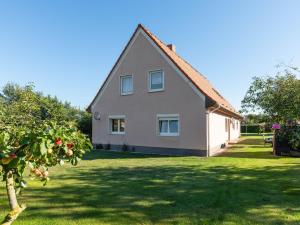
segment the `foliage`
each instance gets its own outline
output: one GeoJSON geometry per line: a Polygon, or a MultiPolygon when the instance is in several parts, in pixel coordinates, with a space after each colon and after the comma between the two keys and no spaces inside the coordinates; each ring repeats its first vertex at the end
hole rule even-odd
{"type": "Polygon", "coordinates": [[[260,124],[249,124],[251,125],[246,124],[242,124],[241,127],[241,133],[258,133],[271,132],[271,125],[267,123],[262,123],[260,124]]]}
{"type": "MultiPolygon", "coordinates": [[[[40,92],[34,91],[34,87],[32,83],[24,87],[12,83],[8,83],[2,90],[2,95],[0,92],[0,102],[13,103],[17,103],[21,101],[22,97],[26,92],[31,101],[34,101],[34,107],[35,112],[31,114],[37,119],[42,120],[65,121],[73,122],[76,127],[82,132],[90,136],[91,137],[92,123],[92,119],[91,114],[78,108],[72,107],[70,103],[66,102],[62,102],[56,97],[49,96],[45,96],[40,92]]],[[[23,108],[22,104],[20,107],[23,108]]]]}
{"type": "Polygon", "coordinates": [[[76,165],[86,151],[92,148],[89,138],[78,130],[76,126],[76,121],[73,122],[66,117],[77,110],[70,109],[65,108],[56,98],[44,97],[39,93],[34,92],[33,85],[28,85],[24,87],[9,84],[5,86],[1,95],[0,102],[0,174],[6,182],[8,198],[12,210],[4,220],[4,224],[11,224],[25,208],[19,206],[16,197],[16,193],[19,193],[22,188],[26,187],[26,182],[24,178],[24,172],[27,165],[33,178],[37,178],[45,184],[49,181],[49,174],[48,169],[58,164],[62,165],[66,162],[76,165]]]}
{"type": "Polygon", "coordinates": [[[276,132],[276,138],[278,138],[279,142],[284,144],[285,143],[295,150],[300,150],[300,126],[296,124],[290,124],[292,125],[281,126],[281,129],[276,132]]]}
{"type": "Polygon", "coordinates": [[[22,87],[10,84],[4,87],[2,97],[0,108],[0,155],[2,170],[4,181],[7,171],[13,171],[18,187],[23,187],[25,183],[23,179],[24,170],[27,165],[31,168],[31,172],[37,176],[43,181],[48,181],[48,167],[52,167],[59,163],[62,165],[64,161],[69,162],[75,166],[86,150],[91,148],[90,142],[86,136],[79,132],[74,123],[63,119],[68,113],[63,114],[64,109],[60,103],[55,99],[45,98],[33,91],[33,85],[29,85],[22,87]],[[49,104],[51,102],[56,104],[49,104]]]}
{"type": "Polygon", "coordinates": [[[241,128],[241,133],[260,133],[260,126],[258,125],[242,125],[241,128]]]}
{"type": "Polygon", "coordinates": [[[72,165],[76,165],[83,155],[90,147],[88,139],[73,126],[70,124],[59,125],[50,121],[44,121],[33,129],[29,129],[26,127],[21,127],[18,129],[14,129],[14,133],[9,129],[1,129],[0,140],[0,144],[1,154],[0,152],[1,165],[3,169],[2,173],[4,180],[8,171],[12,170],[14,174],[17,187],[22,188],[26,186],[26,182],[23,178],[24,170],[27,165],[30,169],[33,176],[38,178],[45,183],[49,180],[48,168],[58,164],[62,165],[66,162],[70,162],[72,165]]]}
{"type": "Polygon", "coordinates": [[[295,120],[299,119],[300,111],[300,80],[296,76],[297,70],[294,68],[290,69],[286,69],[282,72],[280,72],[274,77],[254,77],[253,81],[244,98],[242,102],[242,112],[257,111],[262,111],[262,113],[266,115],[273,121],[280,122],[284,122],[288,120],[295,120]]]}
{"type": "Polygon", "coordinates": [[[91,140],[92,136],[92,118],[91,113],[86,112],[82,112],[80,115],[80,117],[77,121],[77,125],[79,130],[90,137],[91,140]]]}
{"type": "Polygon", "coordinates": [[[249,113],[251,114],[246,114],[244,117],[244,122],[247,124],[254,125],[263,123],[268,122],[270,118],[266,115],[262,114],[257,114],[249,113]]]}

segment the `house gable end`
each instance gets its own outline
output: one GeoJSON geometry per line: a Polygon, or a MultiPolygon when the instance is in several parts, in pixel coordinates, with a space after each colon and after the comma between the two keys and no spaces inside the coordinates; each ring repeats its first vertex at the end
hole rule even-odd
{"type": "Polygon", "coordinates": [[[136,40],[139,35],[143,35],[149,42],[159,53],[164,59],[175,71],[190,87],[204,102],[205,100],[205,96],[182,72],[174,62],[168,57],[167,56],[157,45],[149,36],[143,29],[141,25],[139,25],[132,36],[115,64],[106,79],[103,83],[97,94],[89,106],[88,105],[87,111],[92,112],[93,110],[93,106],[98,102],[106,88],[109,84],[111,80],[111,79],[120,66],[136,40]]]}

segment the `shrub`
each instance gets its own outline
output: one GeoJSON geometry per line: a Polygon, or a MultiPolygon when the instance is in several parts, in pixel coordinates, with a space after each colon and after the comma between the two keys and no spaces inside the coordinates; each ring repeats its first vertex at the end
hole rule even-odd
{"type": "Polygon", "coordinates": [[[287,145],[293,149],[294,150],[300,150],[300,126],[296,124],[292,124],[287,126],[282,126],[280,130],[276,133],[276,139],[278,139],[279,144],[283,145],[287,145]]]}
{"type": "Polygon", "coordinates": [[[103,145],[101,144],[96,144],[95,147],[97,149],[103,149],[103,145]]]}
{"type": "Polygon", "coordinates": [[[105,151],[106,150],[110,150],[111,148],[111,147],[110,143],[103,145],[105,151]]]}
{"type": "Polygon", "coordinates": [[[123,144],[122,147],[122,151],[124,151],[125,152],[129,150],[128,146],[125,144],[123,144]]]}
{"type": "Polygon", "coordinates": [[[260,126],[258,125],[242,125],[241,128],[241,133],[260,133],[260,126]]]}
{"type": "Polygon", "coordinates": [[[242,125],[241,128],[241,133],[258,133],[271,132],[271,124],[267,123],[262,123],[264,124],[256,124],[242,125]]]}

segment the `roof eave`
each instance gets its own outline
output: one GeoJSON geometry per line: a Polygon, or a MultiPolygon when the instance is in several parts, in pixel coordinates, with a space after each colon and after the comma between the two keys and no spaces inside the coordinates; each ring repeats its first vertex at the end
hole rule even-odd
{"type": "Polygon", "coordinates": [[[92,106],[97,98],[98,94],[99,95],[111,74],[112,72],[115,68],[119,62],[124,53],[128,47],[131,41],[139,29],[139,28],[143,28],[144,27],[140,24],[139,23],[137,27],[131,36],[129,40],[121,53],[116,61],[114,65],[108,74],[108,75],[105,80],[102,84],[100,88],[95,96],[92,101],[86,109],[87,112],[91,112],[92,110],[92,106]]]}

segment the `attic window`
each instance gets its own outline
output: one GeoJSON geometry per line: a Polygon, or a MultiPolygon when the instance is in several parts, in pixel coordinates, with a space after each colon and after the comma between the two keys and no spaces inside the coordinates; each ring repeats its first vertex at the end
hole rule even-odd
{"type": "Polygon", "coordinates": [[[148,78],[149,85],[148,83],[149,92],[163,91],[164,89],[164,74],[162,70],[158,70],[154,71],[150,71],[149,74],[149,80],[148,78]]]}
{"type": "Polygon", "coordinates": [[[133,93],[133,80],[132,75],[125,75],[120,77],[120,89],[121,95],[128,95],[133,93]]]}

